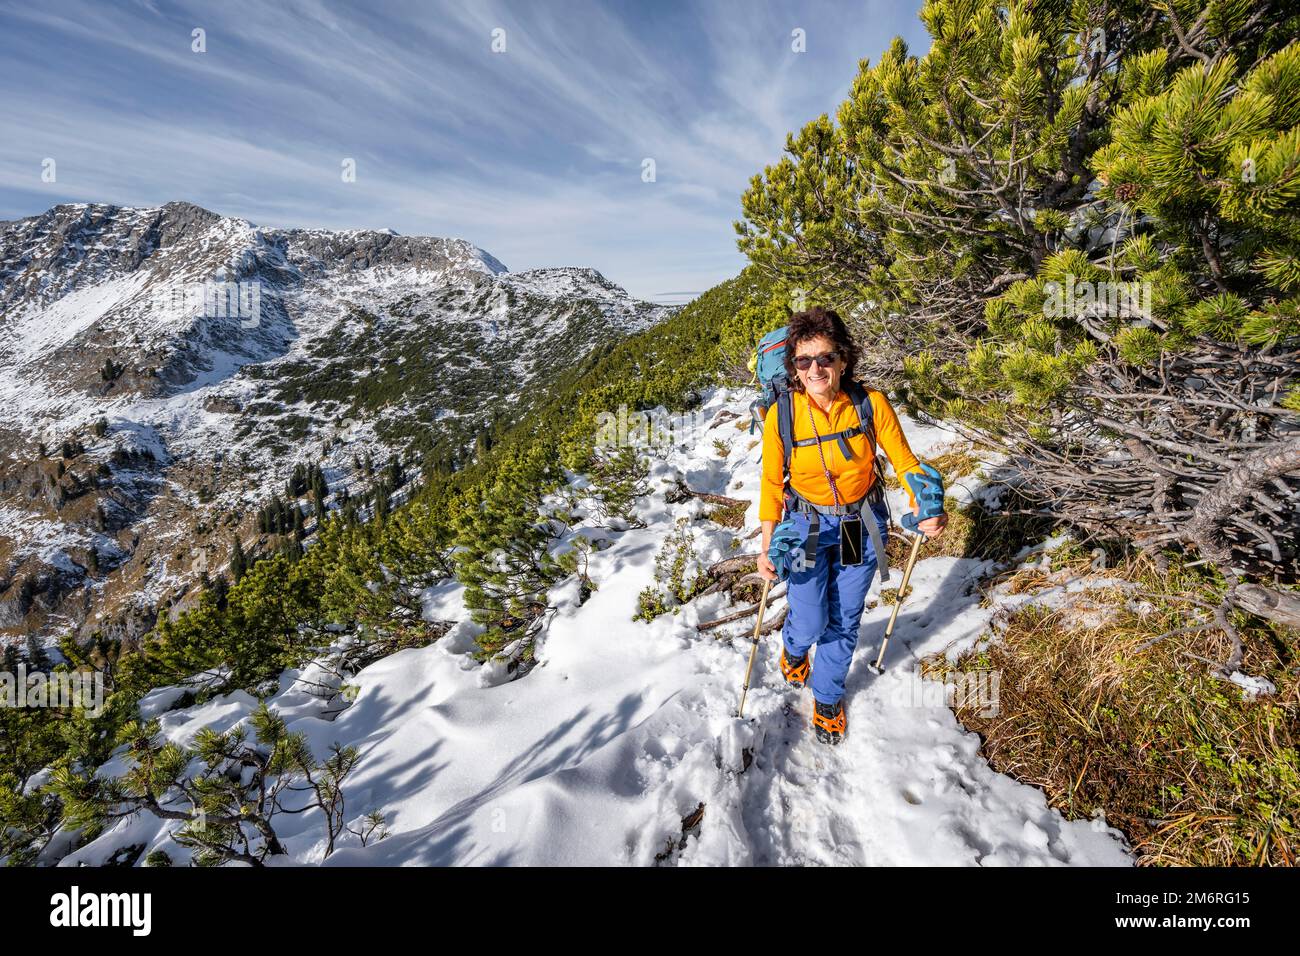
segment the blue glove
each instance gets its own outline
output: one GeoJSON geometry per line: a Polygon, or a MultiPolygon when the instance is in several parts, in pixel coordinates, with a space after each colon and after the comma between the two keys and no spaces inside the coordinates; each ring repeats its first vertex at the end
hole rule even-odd
{"type": "Polygon", "coordinates": [[[793,518],[788,518],[774,528],[769,546],[768,554],[780,581],[787,580],[792,570],[801,570],[804,559],[804,535],[799,530],[793,518]]]}
{"type": "Polygon", "coordinates": [[[910,532],[918,533],[918,522],[944,514],[944,488],[942,476],[932,465],[921,463],[921,472],[908,472],[904,477],[919,507],[919,516],[908,512],[904,513],[901,520],[902,525],[910,532]]]}

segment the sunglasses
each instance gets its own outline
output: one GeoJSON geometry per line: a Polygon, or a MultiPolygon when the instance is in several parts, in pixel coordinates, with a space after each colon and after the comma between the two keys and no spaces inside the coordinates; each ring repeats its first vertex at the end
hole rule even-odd
{"type": "Polygon", "coordinates": [[[833,351],[814,356],[810,356],[804,355],[795,357],[792,362],[798,370],[808,370],[812,365],[814,361],[822,368],[830,367],[839,357],[838,352],[833,351]]]}

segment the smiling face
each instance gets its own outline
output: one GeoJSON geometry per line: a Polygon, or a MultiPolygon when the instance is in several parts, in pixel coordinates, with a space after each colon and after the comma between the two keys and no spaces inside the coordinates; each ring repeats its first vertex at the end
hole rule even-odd
{"type": "Polygon", "coordinates": [[[796,373],[805,391],[810,395],[824,399],[832,399],[839,390],[841,376],[846,363],[830,338],[823,336],[802,341],[796,347],[795,353],[796,365],[796,373]],[[831,365],[824,367],[814,360],[806,370],[798,368],[797,360],[801,357],[815,358],[832,352],[836,356],[831,365]]]}

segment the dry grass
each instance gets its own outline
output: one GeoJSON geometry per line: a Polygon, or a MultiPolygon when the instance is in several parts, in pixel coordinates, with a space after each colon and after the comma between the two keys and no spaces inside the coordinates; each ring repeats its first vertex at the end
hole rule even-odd
{"type": "MultiPolygon", "coordinates": [[[[969,557],[999,561],[1008,561],[1025,546],[1042,541],[1054,529],[1051,521],[1030,516],[1002,516],[988,513],[980,504],[960,506],[951,497],[944,502],[949,521],[943,535],[922,545],[920,559],[935,557],[969,557]]],[[[905,565],[912,545],[911,536],[895,530],[886,545],[886,553],[892,567],[905,565]]]]}
{"type": "Polygon", "coordinates": [[[745,523],[745,515],[750,505],[750,501],[735,505],[717,505],[707,511],[704,516],[708,520],[729,528],[736,530],[743,528],[745,523]]]}
{"type": "MultiPolygon", "coordinates": [[[[976,474],[981,463],[974,453],[974,447],[968,443],[960,443],[951,446],[943,452],[928,459],[927,462],[935,467],[942,474],[947,485],[951,485],[960,478],[976,474]]],[[[901,489],[901,482],[892,472],[886,473],[881,469],[881,475],[886,487],[891,490],[901,489]]]]}
{"type": "MultiPolygon", "coordinates": [[[[997,714],[985,717],[974,703],[954,708],[963,724],[981,734],[984,752],[992,767],[1045,790],[1050,803],[1068,818],[1088,818],[1103,809],[1109,823],[1124,832],[1146,865],[1294,865],[1300,812],[1300,678],[1297,674],[1297,636],[1243,617],[1235,621],[1247,646],[1242,671],[1274,682],[1277,694],[1247,701],[1238,686],[1210,676],[1208,663],[1225,661],[1230,651],[1228,637],[1217,628],[1188,633],[1169,633],[1210,620],[1196,602],[1216,602],[1215,581],[1182,569],[1162,574],[1145,561],[1101,573],[1138,584],[1138,593],[1116,587],[1089,592],[1088,602],[1109,611],[1092,626],[1082,622],[1080,607],[1055,609],[1031,605],[1012,615],[1002,636],[951,665],[940,655],[926,661],[927,676],[942,677],[947,670],[997,670],[1001,674],[997,714]]],[[[1032,591],[1043,585],[1044,572],[1035,570],[1009,580],[1010,587],[1032,591]]],[[[1087,569],[1082,555],[1065,550],[1062,566],[1087,569]]]]}
{"type": "MultiPolygon", "coordinates": [[[[945,502],[949,523],[944,535],[923,545],[922,557],[974,557],[999,561],[1008,561],[1026,545],[1040,542],[1054,530],[1052,520],[1028,514],[991,514],[978,504],[959,505],[950,496],[945,502]]],[[[952,486],[959,479],[976,474],[981,464],[970,443],[958,443],[928,460],[944,475],[946,485],[952,486]]],[[[892,566],[905,564],[911,544],[908,537],[897,533],[885,547],[892,566]]],[[[1028,505],[1008,488],[1003,494],[1009,511],[1029,511],[1028,505]]],[[[899,481],[890,474],[883,477],[888,488],[900,489],[899,481]]]]}
{"type": "Polygon", "coordinates": [[[952,446],[940,454],[929,459],[928,463],[934,466],[944,477],[946,484],[952,484],[957,479],[977,473],[980,465],[979,459],[975,456],[973,446],[967,443],[963,443],[952,446]]]}
{"type": "MultiPolygon", "coordinates": [[[[880,598],[880,604],[886,606],[891,606],[898,602],[900,590],[899,588],[884,588],[879,592],[880,598]]],[[[912,594],[914,587],[909,584],[904,595],[904,599],[912,594]]]]}

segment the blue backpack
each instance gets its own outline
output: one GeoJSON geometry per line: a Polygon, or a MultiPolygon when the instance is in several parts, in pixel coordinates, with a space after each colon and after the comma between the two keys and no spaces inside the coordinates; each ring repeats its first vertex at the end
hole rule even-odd
{"type": "Polygon", "coordinates": [[[789,393],[791,387],[785,366],[787,327],[780,327],[766,334],[759,340],[750,363],[760,389],[760,395],[750,406],[752,419],[749,433],[762,427],[768,410],[778,399],[781,394],[789,393]]]}
{"type": "MultiPolygon", "coordinates": [[[[784,450],[785,478],[789,481],[789,465],[794,447],[815,444],[817,439],[793,440],[792,388],[785,366],[787,327],[781,327],[766,334],[759,340],[751,363],[761,394],[750,406],[751,418],[750,432],[762,427],[773,403],[778,406],[778,427],[784,450]]],[[[822,436],[820,442],[837,441],[846,459],[854,457],[847,440],[857,434],[867,435],[869,454],[875,455],[874,415],[867,390],[859,381],[845,380],[843,387],[858,413],[858,427],[822,436]]]]}

